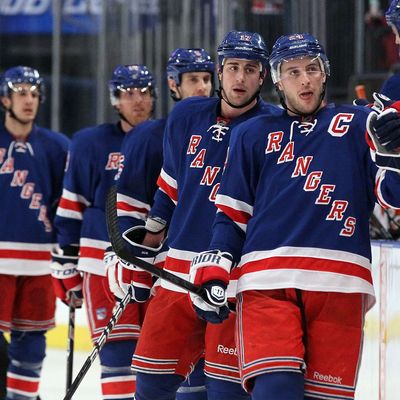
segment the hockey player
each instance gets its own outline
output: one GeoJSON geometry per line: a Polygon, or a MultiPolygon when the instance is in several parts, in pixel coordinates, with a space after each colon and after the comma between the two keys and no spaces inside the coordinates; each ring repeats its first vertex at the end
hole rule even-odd
{"type": "Polygon", "coordinates": [[[1,225],[0,238],[0,342],[5,343],[3,332],[11,332],[8,353],[9,362],[7,376],[7,390],[6,399],[37,399],[42,365],[46,348],[45,332],[55,326],[55,298],[51,283],[50,267],[50,250],[55,238],[52,220],[57,202],[61,194],[63,175],[69,141],[64,135],[39,127],[34,122],[38,112],[39,106],[45,97],[43,80],[36,69],[25,66],[16,66],[5,71],[0,84],[0,99],[5,118],[0,127],[0,185],[1,189],[0,212],[1,225]]]}
{"type": "MultiPolygon", "coordinates": [[[[137,225],[144,225],[147,214],[153,204],[153,200],[157,187],[156,182],[162,167],[162,143],[166,119],[146,121],[131,134],[127,135],[120,150],[123,156],[123,168],[117,182],[117,210],[122,231],[137,225]]],[[[167,63],[167,76],[172,98],[177,101],[194,96],[211,96],[213,89],[213,79],[215,71],[215,64],[207,52],[200,48],[177,48],[171,54],[167,63]]],[[[207,398],[203,368],[205,359],[201,359],[196,365],[194,370],[178,390],[176,400],[203,400],[207,398]]],[[[106,259],[111,285],[111,289],[117,297],[123,297],[124,293],[119,288],[114,275],[119,273],[122,267],[115,264],[114,255],[108,253],[106,259]]],[[[143,289],[143,293],[134,293],[135,301],[145,301],[149,297],[150,289],[143,289]]],[[[157,264],[161,265],[165,259],[166,245],[157,258],[157,264]]],[[[153,280],[149,279],[149,287],[153,280]]]]}
{"type": "Polygon", "coordinates": [[[215,71],[215,66],[207,52],[203,49],[199,48],[176,48],[171,54],[167,64],[167,72],[168,84],[171,96],[174,101],[178,101],[189,97],[198,96],[211,96],[213,91],[213,79],[215,71]]]}
{"type": "MultiPolygon", "coordinates": [[[[218,47],[218,75],[220,83],[219,98],[194,98],[186,99],[177,104],[169,116],[164,136],[164,160],[153,205],[146,220],[144,246],[155,249],[164,238],[166,228],[168,228],[169,251],[163,268],[188,280],[190,261],[194,254],[209,243],[212,223],[216,212],[214,201],[224,166],[231,130],[242,122],[261,113],[282,113],[279,108],[265,104],[258,95],[265,79],[268,54],[263,40],[258,33],[230,31],[218,47]]],[[[208,378],[207,391],[209,400],[233,400],[249,398],[240,386],[238,365],[233,336],[235,318],[233,314],[229,320],[219,326],[207,325],[206,321],[199,319],[191,306],[188,293],[162,280],[161,285],[149,305],[140,338],[133,359],[133,367],[137,372],[136,400],[173,400],[179,386],[205,350],[205,372],[208,378]]],[[[126,267],[125,284],[133,281],[134,288],[140,288],[140,282],[134,281],[135,269],[131,266],[130,270],[126,267]]],[[[135,245],[135,240],[131,240],[132,250],[140,255],[140,246],[135,245]]],[[[119,283],[124,287],[124,281],[119,283]]]]}
{"type": "MultiPolygon", "coordinates": [[[[117,199],[117,209],[122,231],[137,225],[143,225],[152,204],[157,187],[156,182],[162,167],[162,142],[166,119],[146,121],[132,134],[127,135],[123,142],[121,150],[123,157],[121,172],[118,176],[117,186],[118,190],[117,199]]],[[[168,84],[172,98],[176,101],[193,96],[211,96],[213,88],[213,77],[215,70],[215,65],[208,53],[204,49],[190,48],[177,48],[171,54],[167,63],[167,72],[168,84]]]]}
{"type": "MultiPolygon", "coordinates": [[[[204,287],[214,301],[214,315],[220,315],[226,306],[226,288],[232,264],[239,262],[240,275],[237,288],[237,342],[242,384],[255,400],[267,399],[286,400],[354,398],[363,337],[364,315],[374,302],[370,260],[369,217],[377,200],[384,206],[400,207],[400,183],[398,163],[391,151],[400,144],[400,120],[395,109],[389,109],[378,115],[365,108],[348,105],[326,104],[324,98],[326,82],[330,73],[329,63],[322,45],[307,32],[280,37],[274,45],[270,57],[271,75],[286,112],[281,116],[260,116],[240,125],[231,138],[228,160],[216,201],[218,209],[209,250],[193,259],[191,280],[204,287]],[[364,138],[366,127],[373,138],[370,149],[364,138]]],[[[195,295],[194,304],[200,316],[210,311],[210,307],[195,295]]]]}
{"type": "MultiPolygon", "coordinates": [[[[72,141],[62,197],[56,215],[55,224],[58,230],[58,241],[61,251],[53,256],[52,268],[56,293],[61,300],[68,304],[72,301],[78,307],[82,301],[82,285],[92,340],[97,341],[111,317],[116,302],[109,290],[105,267],[103,263],[104,250],[110,245],[105,221],[105,200],[108,189],[114,184],[114,177],[118,170],[121,158],[120,148],[125,135],[131,130],[135,131],[137,125],[151,118],[155,101],[155,83],[152,75],[145,65],[118,65],[113,72],[109,85],[111,103],[119,115],[119,121],[115,123],[108,123],[84,129],[74,134],[72,141]]],[[[140,304],[130,304],[126,309],[99,354],[101,366],[101,387],[103,399],[125,399],[132,398],[135,390],[135,376],[130,369],[131,359],[140,330],[143,309],[140,304]]]]}

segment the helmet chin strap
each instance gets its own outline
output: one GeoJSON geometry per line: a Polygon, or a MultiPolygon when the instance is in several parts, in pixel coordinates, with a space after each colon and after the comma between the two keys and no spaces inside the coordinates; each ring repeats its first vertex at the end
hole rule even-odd
{"type": "Polygon", "coordinates": [[[182,96],[180,92],[179,93],[178,85],[176,88],[177,93],[175,92],[176,91],[170,89],[170,96],[173,100],[173,101],[177,102],[183,99],[182,98],[182,96]],[[181,97],[178,97],[177,94],[178,93],[181,97]]]}
{"type": "Polygon", "coordinates": [[[323,83],[323,89],[321,92],[319,101],[317,105],[314,110],[309,113],[303,113],[295,109],[292,109],[288,107],[285,100],[285,96],[283,91],[278,88],[277,84],[275,84],[275,88],[278,94],[280,102],[283,108],[292,113],[301,117],[308,117],[314,115],[319,109],[325,96],[326,88],[326,83],[323,83]]]}
{"type": "Polygon", "coordinates": [[[220,84],[220,89],[216,90],[217,94],[220,99],[224,101],[231,107],[236,109],[240,109],[246,107],[252,103],[259,95],[261,90],[261,86],[260,84],[259,88],[251,98],[244,103],[240,105],[235,105],[230,102],[227,97],[222,94],[225,93],[223,88],[220,84]]]}
{"type": "Polygon", "coordinates": [[[125,116],[117,109],[118,114],[120,119],[124,121],[132,128],[136,127],[134,126],[136,125],[131,124],[125,116]]]}

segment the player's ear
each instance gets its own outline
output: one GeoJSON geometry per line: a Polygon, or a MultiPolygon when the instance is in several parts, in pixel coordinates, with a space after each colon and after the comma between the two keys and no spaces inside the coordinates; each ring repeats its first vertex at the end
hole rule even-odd
{"type": "Polygon", "coordinates": [[[222,66],[221,64],[217,64],[216,66],[216,70],[218,77],[219,80],[223,79],[222,78],[222,66]]]}
{"type": "Polygon", "coordinates": [[[168,78],[168,86],[170,90],[176,91],[176,86],[177,88],[175,80],[171,78],[168,78]]]}
{"type": "Polygon", "coordinates": [[[174,92],[177,99],[180,99],[180,94],[178,90],[178,86],[174,79],[172,78],[168,78],[167,82],[169,87],[170,91],[174,92]]]}
{"type": "Polygon", "coordinates": [[[9,106],[11,101],[10,100],[8,97],[2,96],[1,98],[0,96],[0,100],[3,107],[7,109],[9,106]]]}
{"type": "Polygon", "coordinates": [[[265,70],[264,72],[260,73],[259,84],[260,85],[262,85],[264,82],[267,74],[265,70]]]}

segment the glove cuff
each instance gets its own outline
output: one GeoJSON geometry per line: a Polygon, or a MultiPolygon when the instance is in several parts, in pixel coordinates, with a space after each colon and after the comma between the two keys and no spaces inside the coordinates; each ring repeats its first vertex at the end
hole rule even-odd
{"type": "Polygon", "coordinates": [[[220,281],[228,285],[229,281],[231,267],[233,263],[231,254],[217,250],[203,252],[194,257],[191,264],[191,274],[195,274],[195,284],[201,285],[206,282],[215,281],[220,281]]]}
{"type": "Polygon", "coordinates": [[[399,113],[400,111],[400,101],[397,101],[393,103],[390,106],[390,107],[384,109],[386,110],[390,108],[394,109],[395,111],[399,113]]]}
{"type": "Polygon", "coordinates": [[[153,234],[157,234],[163,231],[166,227],[166,221],[159,217],[152,216],[148,216],[145,225],[147,231],[153,234]]]}
{"type": "Polygon", "coordinates": [[[142,226],[137,226],[130,228],[124,232],[123,232],[122,236],[128,243],[146,254],[147,252],[149,255],[149,257],[155,257],[162,247],[163,243],[160,244],[157,248],[146,246],[142,244],[144,237],[147,232],[146,227],[142,226]]]}

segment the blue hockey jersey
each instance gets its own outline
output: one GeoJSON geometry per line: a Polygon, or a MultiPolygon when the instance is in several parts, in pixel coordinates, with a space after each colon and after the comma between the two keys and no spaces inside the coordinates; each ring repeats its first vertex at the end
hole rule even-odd
{"type": "Polygon", "coordinates": [[[384,206],[400,207],[400,176],[394,172],[378,170],[364,136],[368,109],[351,106],[338,106],[330,104],[319,111],[314,118],[307,121],[286,114],[282,117],[261,116],[248,121],[238,127],[231,139],[229,158],[216,201],[219,211],[215,221],[210,248],[228,251],[239,261],[240,277],[238,283],[238,292],[253,289],[294,288],[316,291],[359,292],[369,294],[372,305],[374,295],[370,263],[371,255],[369,235],[369,221],[376,199],[384,206]]]}
{"type": "MultiPolygon", "coordinates": [[[[164,136],[164,161],[160,176],[158,180],[159,189],[156,193],[154,204],[149,215],[160,217],[169,224],[168,237],[170,247],[164,268],[184,278],[188,279],[190,261],[198,251],[204,250],[208,246],[211,236],[211,229],[216,211],[214,203],[225,162],[231,130],[245,120],[260,114],[281,114],[282,110],[276,106],[268,105],[259,99],[255,107],[238,117],[230,121],[224,120],[218,117],[220,112],[220,100],[216,98],[202,98],[196,97],[186,99],[178,103],[169,115],[164,136]]],[[[173,290],[181,290],[162,281],[163,286],[173,290]]]]}
{"type": "Polygon", "coordinates": [[[104,251],[110,244],[107,231],[105,215],[105,202],[108,190],[115,183],[114,178],[118,170],[121,159],[120,148],[125,135],[118,124],[103,124],[98,126],[84,129],[75,133],[72,139],[62,195],[57,211],[55,221],[58,237],[58,242],[62,248],[67,245],[80,245],[80,253],[78,269],[102,276],[106,275],[105,267],[103,261],[104,251]]]}
{"type": "Polygon", "coordinates": [[[66,136],[34,125],[32,130],[25,141],[17,140],[1,125],[0,130],[0,218],[1,222],[0,237],[0,273],[15,275],[42,275],[50,273],[50,251],[55,242],[55,237],[52,221],[57,203],[61,195],[64,170],[69,140],[66,136]]]}
{"type": "Polygon", "coordinates": [[[117,185],[117,211],[121,231],[140,224],[144,225],[144,222],[153,203],[154,195],[157,189],[157,179],[161,170],[163,159],[163,137],[166,119],[160,119],[158,120],[152,120],[141,123],[134,131],[126,136],[122,144],[121,151],[123,158],[118,176],[117,185]]]}
{"type": "Polygon", "coordinates": [[[386,80],[382,86],[381,90],[380,88],[380,93],[381,93],[393,100],[400,100],[400,73],[395,73],[386,80]]]}

